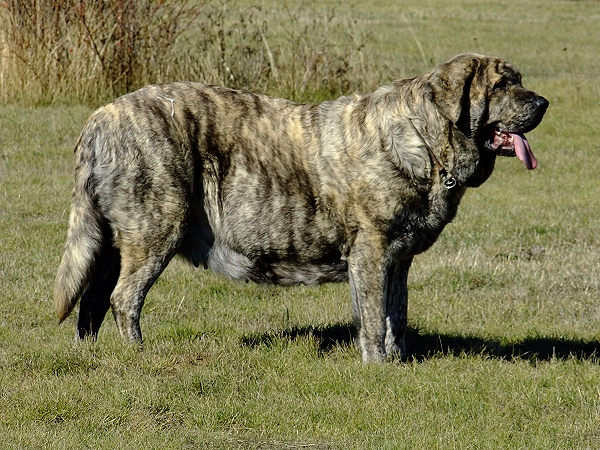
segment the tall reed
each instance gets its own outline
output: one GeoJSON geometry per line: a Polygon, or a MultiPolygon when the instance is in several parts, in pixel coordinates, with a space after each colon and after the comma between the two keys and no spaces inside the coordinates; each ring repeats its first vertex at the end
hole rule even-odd
{"type": "Polygon", "coordinates": [[[180,80],[191,80],[259,91],[303,100],[330,97],[351,91],[372,89],[379,83],[382,70],[375,51],[373,38],[358,29],[349,17],[338,17],[334,9],[318,8],[308,0],[294,7],[285,4],[275,9],[262,6],[240,7],[229,1],[149,0],[92,0],[84,2],[73,0],[42,1],[36,0],[8,0],[0,4],[0,100],[5,103],[37,104],[64,103],[96,104],[148,84],[180,80]],[[272,30],[270,24],[275,13],[278,28],[272,30]]]}

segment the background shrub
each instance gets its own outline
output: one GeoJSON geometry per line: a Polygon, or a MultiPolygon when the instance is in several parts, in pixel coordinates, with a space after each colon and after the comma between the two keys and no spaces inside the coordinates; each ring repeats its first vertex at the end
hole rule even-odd
{"type": "Polygon", "coordinates": [[[369,90],[378,85],[381,71],[373,49],[364,50],[373,42],[373,38],[358,30],[352,19],[338,18],[334,9],[319,12],[308,2],[292,8],[285,5],[276,10],[257,6],[239,7],[228,1],[215,2],[179,0],[93,0],[85,2],[74,0],[38,1],[8,0],[0,4],[0,99],[5,102],[30,104],[67,103],[96,104],[148,84],[180,80],[191,80],[259,91],[300,99],[328,97],[357,90],[369,90]],[[278,14],[277,29],[270,30],[269,23],[272,14],[278,14]]]}

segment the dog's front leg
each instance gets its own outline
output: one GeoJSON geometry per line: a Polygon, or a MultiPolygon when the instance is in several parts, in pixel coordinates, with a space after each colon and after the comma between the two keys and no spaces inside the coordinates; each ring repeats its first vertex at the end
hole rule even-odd
{"type": "Polygon", "coordinates": [[[368,240],[361,242],[357,240],[348,258],[349,277],[352,300],[354,321],[357,329],[358,346],[364,363],[384,361],[386,355],[385,345],[386,329],[385,277],[386,279],[385,257],[382,246],[378,245],[375,240],[368,240]]]}
{"type": "Polygon", "coordinates": [[[387,270],[386,297],[386,327],[385,348],[388,356],[396,355],[405,358],[406,354],[405,334],[407,323],[408,290],[407,285],[408,274],[412,261],[412,257],[405,259],[398,259],[393,261],[389,266],[387,270]]]}

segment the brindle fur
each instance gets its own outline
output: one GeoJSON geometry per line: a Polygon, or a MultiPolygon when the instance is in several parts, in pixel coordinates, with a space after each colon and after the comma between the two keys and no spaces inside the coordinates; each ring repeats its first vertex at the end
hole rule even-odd
{"type": "Polygon", "coordinates": [[[96,111],[85,124],[75,149],[75,181],[67,240],[55,287],[55,306],[60,321],[64,321],[81,297],[76,338],[95,337],[110,306],[123,339],[141,343],[140,314],[147,292],[176,253],[198,266],[208,267],[231,278],[287,285],[350,281],[358,345],[364,361],[375,361],[405,353],[404,336],[407,320],[407,275],[414,255],[427,250],[454,216],[466,188],[480,186],[492,173],[496,154],[483,148],[486,125],[498,123],[515,132],[525,132],[537,126],[545,112],[544,99],[522,87],[519,73],[505,61],[464,53],[424,75],[395,82],[370,94],[305,105],[241,91],[192,83],[177,83],[149,86],[122,97],[96,111]],[[448,191],[428,152],[430,148],[459,184],[448,191]]]}

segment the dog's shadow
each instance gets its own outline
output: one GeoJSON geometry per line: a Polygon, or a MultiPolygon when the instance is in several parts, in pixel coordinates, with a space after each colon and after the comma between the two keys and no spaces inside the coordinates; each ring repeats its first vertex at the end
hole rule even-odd
{"type": "MultiPolygon", "coordinates": [[[[471,355],[481,355],[487,357],[502,359],[521,359],[533,361],[546,361],[554,359],[562,360],[573,357],[580,359],[597,358],[600,354],[600,341],[588,341],[540,337],[528,338],[517,343],[503,344],[499,340],[470,336],[424,332],[414,327],[408,326],[406,333],[406,340],[407,350],[406,361],[422,361],[437,355],[447,355],[456,356],[464,354],[471,355]]],[[[340,346],[353,345],[355,333],[355,326],[349,322],[323,326],[292,327],[288,329],[268,333],[245,335],[241,340],[242,345],[252,347],[262,345],[271,346],[275,341],[286,340],[293,340],[303,337],[312,337],[316,342],[320,353],[325,354],[340,346]]]]}

